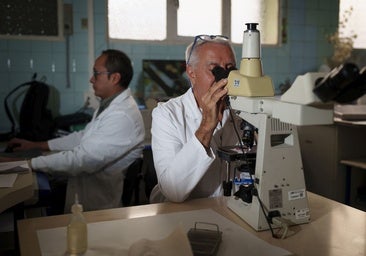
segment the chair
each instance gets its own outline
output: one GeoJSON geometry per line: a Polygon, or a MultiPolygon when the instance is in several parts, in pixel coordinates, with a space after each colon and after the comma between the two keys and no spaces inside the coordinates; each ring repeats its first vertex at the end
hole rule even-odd
{"type": "Polygon", "coordinates": [[[50,86],[45,83],[45,77],[38,81],[36,79],[37,73],[34,73],[31,81],[21,84],[8,93],[4,100],[5,112],[12,126],[10,132],[0,134],[1,141],[7,141],[13,137],[17,137],[34,141],[44,141],[53,138],[54,127],[54,123],[51,111],[47,107],[49,96],[50,86]],[[26,92],[19,111],[19,120],[16,121],[15,115],[9,106],[8,100],[15,92],[25,87],[29,87],[26,92]],[[16,123],[18,123],[18,128],[16,123]]]}
{"type": "Polygon", "coordinates": [[[144,158],[144,160],[142,170],[145,187],[145,195],[148,200],[149,198],[152,190],[158,182],[157,179],[156,171],[154,167],[153,156],[151,148],[151,146],[146,146],[143,152],[144,158]]]}
{"type": "Polygon", "coordinates": [[[122,205],[124,206],[128,206],[137,205],[141,202],[139,201],[140,191],[140,182],[142,178],[142,169],[143,159],[141,158],[137,158],[128,168],[126,174],[124,182],[122,198],[122,205]]]}

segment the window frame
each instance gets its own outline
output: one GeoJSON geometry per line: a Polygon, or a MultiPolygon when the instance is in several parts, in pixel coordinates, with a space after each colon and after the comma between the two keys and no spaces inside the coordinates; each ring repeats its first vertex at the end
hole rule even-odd
{"type": "MultiPolygon", "coordinates": [[[[109,42],[116,43],[126,42],[133,43],[152,43],[160,45],[165,44],[171,45],[172,44],[177,44],[177,45],[190,43],[195,36],[179,36],[177,32],[177,4],[179,4],[179,0],[166,0],[167,2],[166,9],[167,7],[167,36],[165,40],[153,40],[145,39],[147,40],[125,39],[118,39],[109,37],[109,25],[107,20],[107,39],[109,42]]],[[[231,38],[231,0],[222,0],[222,17],[228,17],[223,20],[221,26],[222,34],[231,38]]],[[[270,47],[276,47],[282,45],[281,38],[282,25],[281,10],[281,0],[277,0],[279,5],[277,16],[278,17],[277,22],[278,31],[277,38],[277,43],[273,44],[266,44],[261,42],[262,45],[270,47]]],[[[230,40],[234,46],[238,46],[243,43],[235,43],[230,40]]],[[[107,0],[106,5],[107,3],[107,19],[108,17],[108,0],[107,0]]],[[[244,33],[245,28],[243,28],[244,33]]]]}

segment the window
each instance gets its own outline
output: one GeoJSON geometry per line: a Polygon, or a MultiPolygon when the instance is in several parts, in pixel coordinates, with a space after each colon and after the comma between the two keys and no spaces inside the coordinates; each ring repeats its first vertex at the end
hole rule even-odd
{"type": "Polygon", "coordinates": [[[340,0],[339,13],[339,37],[351,37],[354,35],[358,36],[353,39],[353,48],[361,48],[366,49],[366,28],[364,25],[364,17],[366,10],[366,1],[360,0],[340,0]]]}
{"type": "Polygon", "coordinates": [[[144,40],[164,40],[166,37],[166,0],[141,0],[137,1],[123,0],[108,0],[108,19],[109,37],[119,39],[144,40]]]}
{"type": "Polygon", "coordinates": [[[245,28],[245,23],[259,23],[258,28],[261,34],[261,43],[269,45],[275,45],[279,43],[279,0],[266,0],[262,1],[244,0],[231,0],[231,36],[233,43],[242,43],[243,33],[245,28]]]}
{"type": "Polygon", "coordinates": [[[193,0],[179,0],[179,6],[177,9],[177,36],[194,36],[200,34],[222,34],[221,23],[222,25],[222,17],[221,15],[222,11],[221,0],[199,0],[201,1],[193,0]],[[204,10],[210,10],[208,11],[202,11],[204,10]]]}
{"type": "Polygon", "coordinates": [[[110,39],[125,40],[161,41],[174,43],[199,34],[222,34],[230,37],[233,43],[242,44],[243,33],[246,28],[245,23],[259,23],[258,29],[261,31],[261,44],[274,45],[279,44],[279,0],[265,0],[261,1],[245,0],[141,0],[137,1],[123,0],[108,0],[108,33],[110,39]]]}

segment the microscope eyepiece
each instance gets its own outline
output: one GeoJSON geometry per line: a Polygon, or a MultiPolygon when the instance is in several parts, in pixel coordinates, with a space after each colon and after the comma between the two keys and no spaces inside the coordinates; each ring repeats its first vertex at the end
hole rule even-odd
{"type": "Polygon", "coordinates": [[[225,69],[220,66],[215,66],[211,71],[213,74],[215,78],[215,82],[217,82],[224,78],[227,78],[231,70],[236,70],[236,67],[230,67],[226,69],[225,69]]]}
{"type": "Polygon", "coordinates": [[[339,96],[359,75],[359,69],[355,64],[351,63],[346,63],[332,70],[322,79],[317,79],[313,92],[324,102],[335,100],[337,96],[339,96]]]}
{"type": "Polygon", "coordinates": [[[246,27],[247,25],[247,30],[257,30],[257,27],[258,23],[245,23],[246,27]]]}

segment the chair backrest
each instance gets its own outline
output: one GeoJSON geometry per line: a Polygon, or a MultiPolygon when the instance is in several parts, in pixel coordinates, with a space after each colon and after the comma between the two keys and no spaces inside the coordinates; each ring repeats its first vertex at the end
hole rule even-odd
{"type": "Polygon", "coordinates": [[[4,99],[4,105],[5,111],[12,125],[11,130],[8,135],[8,140],[12,137],[18,137],[34,141],[42,141],[47,140],[53,137],[54,123],[51,111],[47,108],[49,93],[49,86],[43,82],[35,80],[35,74],[32,80],[22,84],[13,89],[4,99]],[[19,129],[16,129],[15,118],[10,110],[8,100],[15,92],[24,87],[29,87],[27,90],[19,112],[19,129]]]}
{"type": "Polygon", "coordinates": [[[42,82],[36,81],[32,81],[26,94],[21,107],[19,115],[19,134],[17,134],[17,137],[35,141],[43,141],[52,138],[53,133],[54,129],[54,123],[51,111],[47,107],[49,95],[49,86],[42,82]]]}
{"type": "Polygon", "coordinates": [[[139,202],[140,187],[140,182],[142,178],[142,169],[143,159],[141,158],[137,158],[128,168],[126,174],[124,182],[122,198],[122,205],[125,206],[137,205],[141,202],[139,202]]]}
{"type": "Polygon", "coordinates": [[[145,187],[145,195],[148,200],[149,198],[152,190],[158,182],[156,172],[154,165],[153,156],[151,148],[151,146],[145,147],[145,148],[143,152],[144,158],[143,165],[142,170],[143,168],[143,176],[145,187]]]}

